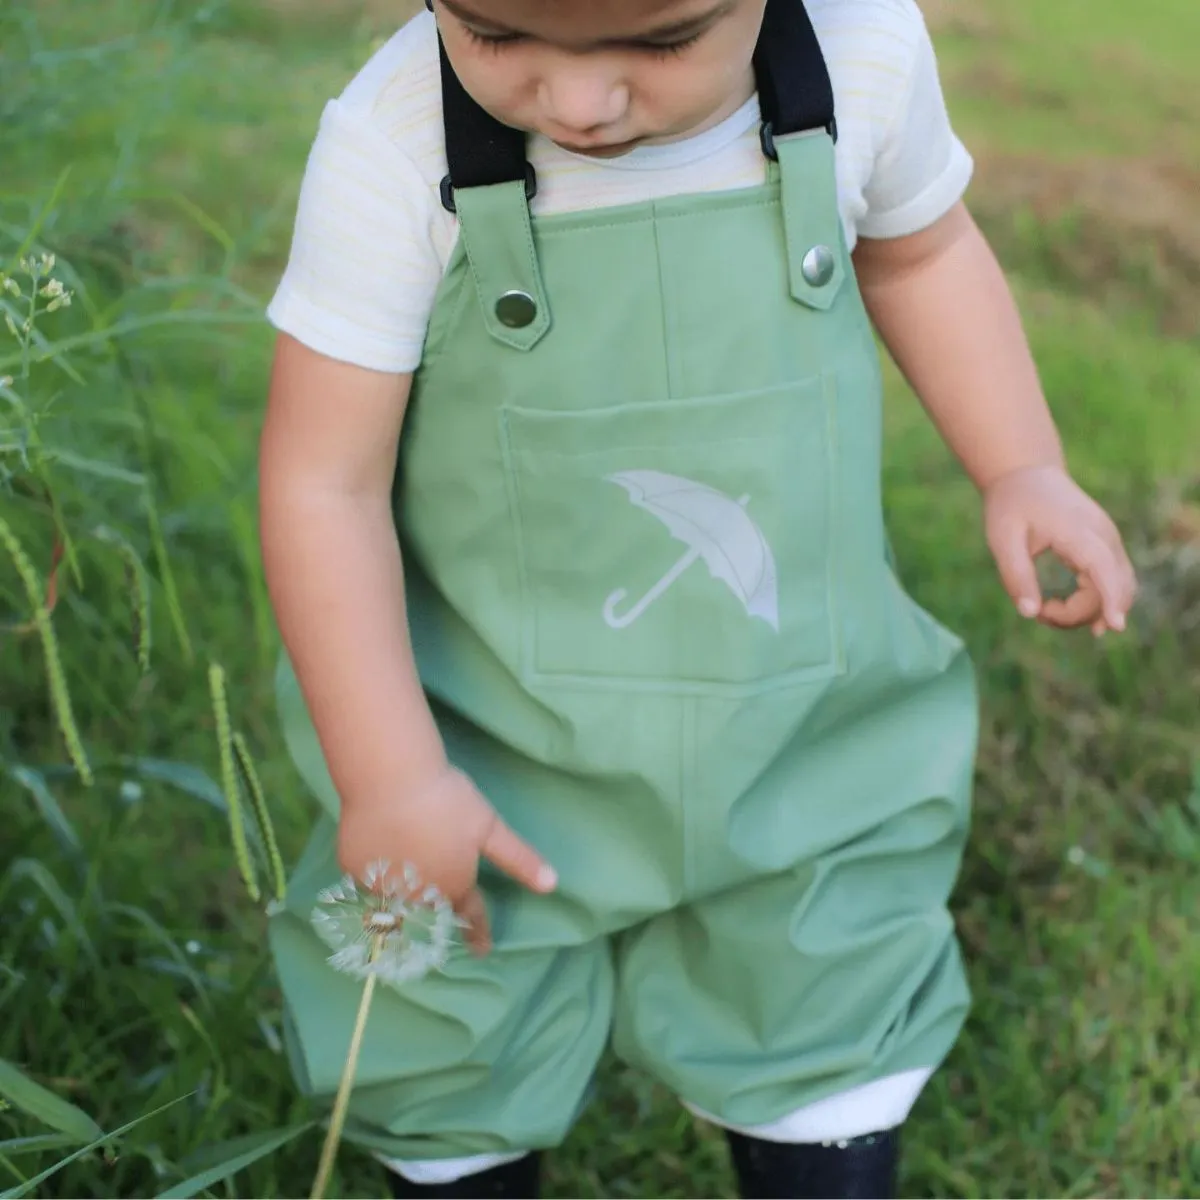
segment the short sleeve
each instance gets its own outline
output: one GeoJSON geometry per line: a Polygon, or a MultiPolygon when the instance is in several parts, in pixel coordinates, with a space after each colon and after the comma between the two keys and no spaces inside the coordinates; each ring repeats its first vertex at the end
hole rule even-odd
{"type": "Polygon", "coordinates": [[[314,350],[335,359],[382,372],[406,373],[419,365],[429,318],[443,271],[433,235],[434,207],[432,191],[403,151],[371,123],[369,114],[335,99],[326,107],[308,162],[301,189],[288,264],[266,316],[274,326],[314,350]]]}
{"type": "Polygon", "coordinates": [[[863,193],[867,210],[858,224],[859,235],[869,238],[897,238],[924,230],[944,215],[963,197],[975,168],[971,156],[953,131],[940,81],[934,48],[924,23],[917,16],[918,32],[908,85],[886,133],[863,193]]]}

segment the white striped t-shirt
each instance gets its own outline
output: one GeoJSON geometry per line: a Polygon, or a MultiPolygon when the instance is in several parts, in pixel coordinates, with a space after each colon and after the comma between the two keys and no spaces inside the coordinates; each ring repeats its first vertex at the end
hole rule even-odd
{"type": "MultiPolygon", "coordinates": [[[[418,367],[434,297],[457,237],[457,221],[440,203],[439,184],[446,172],[436,28],[433,16],[423,11],[396,33],[324,112],[302,184],[290,259],[267,314],[274,326],[326,356],[381,372],[409,372],[418,367]]],[[[914,233],[933,223],[960,199],[972,174],[972,160],[950,126],[930,38],[915,0],[808,0],[807,7],[826,57],[834,88],[839,131],[837,166],[842,219],[850,246],[860,237],[889,238],[914,233]]],[[[626,204],[670,195],[751,187],[764,181],[766,169],[758,138],[759,109],[756,97],[721,124],[691,138],[664,145],[640,146],[621,158],[603,160],[572,154],[538,134],[529,139],[529,157],[539,180],[534,215],[626,204]]]]}

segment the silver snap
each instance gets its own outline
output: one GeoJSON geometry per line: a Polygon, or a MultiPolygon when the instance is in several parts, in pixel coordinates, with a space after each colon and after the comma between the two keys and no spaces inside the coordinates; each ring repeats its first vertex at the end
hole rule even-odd
{"type": "Polygon", "coordinates": [[[523,328],[529,326],[537,316],[537,306],[533,298],[523,291],[514,290],[506,293],[497,300],[495,307],[496,316],[503,325],[510,328],[523,328]]]}
{"type": "Polygon", "coordinates": [[[836,263],[832,250],[826,245],[816,245],[804,255],[801,266],[801,272],[806,282],[813,287],[822,287],[830,282],[834,274],[836,263]]]}

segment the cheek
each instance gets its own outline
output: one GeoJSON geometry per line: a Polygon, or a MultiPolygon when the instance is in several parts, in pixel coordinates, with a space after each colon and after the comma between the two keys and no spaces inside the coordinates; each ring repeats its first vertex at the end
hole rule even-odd
{"type": "Polygon", "coordinates": [[[524,55],[511,49],[494,52],[476,45],[463,35],[446,33],[444,37],[448,56],[459,79],[470,96],[495,116],[502,117],[521,104],[524,97],[534,86],[532,73],[524,55]]]}
{"type": "Polygon", "coordinates": [[[701,118],[725,103],[736,78],[728,69],[728,64],[719,62],[705,63],[667,60],[648,64],[638,72],[636,92],[644,109],[666,119],[674,118],[683,120],[701,118]]]}

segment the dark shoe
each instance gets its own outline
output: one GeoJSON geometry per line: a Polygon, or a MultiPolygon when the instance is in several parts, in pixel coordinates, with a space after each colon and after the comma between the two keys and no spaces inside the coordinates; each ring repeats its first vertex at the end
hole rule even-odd
{"type": "Polygon", "coordinates": [[[415,1184],[398,1174],[389,1172],[389,1180],[393,1197],[400,1198],[432,1197],[463,1198],[467,1200],[502,1200],[537,1200],[540,1194],[541,1154],[531,1153],[518,1160],[503,1164],[444,1184],[415,1184]]]}
{"type": "Polygon", "coordinates": [[[730,1131],[727,1135],[738,1180],[740,1196],[748,1200],[895,1200],[899,1137],[897,1129],[833,1143],[791,1144],[769,1142],[730,1131]]]}

